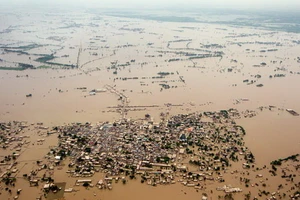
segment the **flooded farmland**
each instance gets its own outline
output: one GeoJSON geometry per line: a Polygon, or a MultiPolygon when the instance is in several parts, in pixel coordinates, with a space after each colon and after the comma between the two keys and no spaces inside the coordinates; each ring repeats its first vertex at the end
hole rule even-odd
{"type": "MultiPolygon", "coordinates": [[[[164,13],[149,10],[143,15],[139,11],[115,12],[94,9],[78,10],[59,9],[55,10],[26,10],[18,9],[11,11],[1,9],[0,24],[0,117],[1,129],[0,174],[2,179],[0,199],[101,199],[105,200],[120,199],[224,199],[299,199],[299,176],[300,128],[299,124],[300,100],[300,35],[296,28],[291,30],[287,23],[277,23],[240,14],[247,19],[241,20],[239,15],[220,16],[201,14],[181,13],[180,17],[174,17],[174,13],[164,13]]],[[[300,26],[295,22],[294,27],[300,26]]]]}

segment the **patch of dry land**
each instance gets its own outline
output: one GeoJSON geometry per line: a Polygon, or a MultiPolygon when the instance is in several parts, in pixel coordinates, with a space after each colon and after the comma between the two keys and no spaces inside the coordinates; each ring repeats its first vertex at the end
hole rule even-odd
{"type": "Polygon", "coordinates": [[[300,105],[300,30],[299,23],[288,17],[281,21],[274,17],[257,13],[222,14],[216,13],[142,11],[81,10],[51,9],[29,10],[0,8],[0,199],[50,199],[84,200],[149,199],[179,200],[184,199],[228,199],[300,199],[300,133],[299,119],[300,105]]]}

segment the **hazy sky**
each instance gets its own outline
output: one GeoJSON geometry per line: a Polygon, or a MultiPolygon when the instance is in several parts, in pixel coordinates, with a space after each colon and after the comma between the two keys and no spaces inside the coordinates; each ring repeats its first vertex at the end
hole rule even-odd
{"type": "Polygon", "coordinates": [[[102,7],[137,7],[170,6],[174,7],[175,6],[195,7],[220,8],[233,8],[248,9],[246,8],[255,9],[287,9],[300,10],[300,0],[0,0],[0,4],[16,4],[14,5],[29,4],[65,4],[76,5],[87,7],[93,7],[97,6],[102,7]]]}

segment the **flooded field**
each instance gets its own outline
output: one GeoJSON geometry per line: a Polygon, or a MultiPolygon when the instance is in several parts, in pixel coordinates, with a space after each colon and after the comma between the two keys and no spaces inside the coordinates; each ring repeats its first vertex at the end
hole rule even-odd
{"type": "MultiPolygon", "coordinates": [[[[260,168],[275,160],[300,153],[300,134],[299,117],[287,112],[288,108],[300,113],[300,44],[300,34],[296,31],[287,30],[287,24],[260,23],[258,19],[249,17],[249,24],[257,19],[257,26],[228,23],[241,17],[232,15],[220,20],[218,16],[194,15],[182,14],[181,18],[173,18],[172,12],[165,16],[158,12],[151,12],[147,15],[129,14],[117,14],[106,11],[84,10],[71,11],[67,10],[49,11],[41,10],[27,11],[19,10],[13,11],[0,10],[0,122],[23,121],[34,124],[42,122],[43,126],[52,127],[78,122],[85,123],[112,122],[121,119],[144,119],[147,114],[156,122],[160,121],[161,113],[165,113],[169,116],[188,113],[237,109],[243,117],[236,119],[237,123],[243,126],[247,133],[244,138],[245,144],[255,156],[255,164],[260,168]],[[250,110],[254,115],[246,115],[250,110]]],[[[151,199],[201,199],[204,193],[211,199],[218,199],[219,193],[215,191],[217,187],[224,187],[223,183],[209,182],[204,190],[184,187],[180,184],[152,187],[141,184],[139,178],[124,185],[120,182],[114,186],[113,191],[105,190],[99,191],[96,187],[88,189],[81,187],[77,193],[65,193],[65,199],[151,199]]],[[[31,135],[29,144],[17,159],[22,170],[17,177],[17,185],[28,185],[21,175],[36,169],[36,160],[43,159],[49,151],[49,146],[57,146],[57,135],[46,136],[46,132],[33,128],[23,133],[31,135]],[[36,140],[40,131],[44,134],[45,142],[37,147],[36,140]]],[[[65,174],[69,163],[65,160],[62,166],[56,168],[53,175],[56,182],[66,182],[66,188],[73,187],[76,180],[65,174]]],[[[278,185],[283,184],[281,177],[271,176],[264,167],[264,177],[273,181],[267,187],[268,191],[276,192],[278,185]]],[[[40,188],[27,187],[20,199],[26,199],[24,194],[33,199],[42,194],[40,188]]],[[[239,178],[228,171],[224,176],[233,185],[241,185],[239,178]]],[[[242,169],[242,163],[233,163],[231,171],[242,169]]],[[[14,198],[3,190],[0,199],[14,198]]],[[[252,173],[245,176],[254,181],[258,173],[252,173]]],[[[93,182],[105,176],[103,172],[93,177],[93,182]]],[[[234,194],[235,199],[244,199],[245,193],[234,194]]],[[[0,152],[0,158],[4,158],[12,149],[0,152]]],[[[245,190],[257,194],[258,189],[254,186],[245,190]]],[[[297,167],[295,182],[299,180],[299,171],[297,167]]],[[[289,194],[290,180],[284,191],[289,194]]],[[[288,170],[294,164],[287,162],[288,170]]],[[[1,174],[6,167],[1,167],[1,174]]]]}

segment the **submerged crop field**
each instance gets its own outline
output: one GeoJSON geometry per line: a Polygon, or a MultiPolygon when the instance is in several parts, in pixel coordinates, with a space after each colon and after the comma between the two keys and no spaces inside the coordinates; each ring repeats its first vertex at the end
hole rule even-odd
{"type": "Polygon", "coordinates": [[[49,8],[45,7],[27,9],[15,7],[11,9],[0,8],[0,173],[0,199],[64,199],[68,200],[161,199],[170,200],[195,199],[248,199],[299,199],[299,163],[300,61],[300,38],[298,17],[297,13],[252,12],[196,9],[167,9],[163,10],[141,9],[107,9],[64,7],[49,8]]]}

